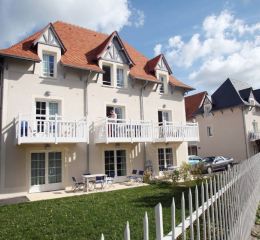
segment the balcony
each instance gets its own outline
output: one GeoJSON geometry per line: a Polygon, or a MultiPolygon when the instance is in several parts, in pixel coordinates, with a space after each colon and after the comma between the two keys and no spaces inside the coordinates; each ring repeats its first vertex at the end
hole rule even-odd
{"type": "Polygon", "coordinates": [[[249,131],[249,140],[251,141],[255,141],[260,140],[260,132],[251,131],[250,133],[249,131]]]}
{"type": "Polygon", "coordinates": [[[111,119],[107,118],[95,123],[95,143],[117,143],[152,142],[171,142],[194,141],[199,141],[199,129],[197,123],[190,123],[185,125],[181,124],[175,124],[171,122],[158,123],[154,123],[150,121],[143,121],[141,120],[135,121],[123,119],[111,119]]]}
{"type": "Polygon", "coordinates": [[[152,131],[152,122],[144,121],[136,121],[121,119],[112,119],[106,118],[95,124],[95,137],[96,143],[110,143],[129,142],[131,143],[136,142],[152,142],[153,138],[152,131]]]}
{"type": "Polygon", "coordinates": [[[31,143],[31,144],[42,143],[56,143],[54,144],[63,143],[78,143],[82,142],[87,143],[88,141],[88,132],[87,123],[86,119],[75,121],[68,121],[64,120],[62,116],[55,115],[51,116],[43,115],[22,115],[20,114],[17,119],[16,124],[16,139],[18,144],[31,143]]]}
{"type": "Polygon", "coordinates": [[[172,122],[162,122],[164,123],[160,123],[155,127],[154,128],[154,136],[155,142],[183,142],[181,141],[195,142],[199,141],[199,128],[197,123],[186,123],[185,125],[181,124],[177,124],[172,122]]]}

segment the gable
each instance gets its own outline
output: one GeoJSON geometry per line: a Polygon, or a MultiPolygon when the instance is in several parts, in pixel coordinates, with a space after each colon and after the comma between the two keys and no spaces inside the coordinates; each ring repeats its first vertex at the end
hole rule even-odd
{"type": "Polygon", "coordinates": [[[229,79],[227,79],[212,95],[212,101],[214,105],[214,110],[223,109],[225,108],[237,106],[244,103],[239,94],[236,90],[233,85],[229,79]]]}
{"type": "Polygon", "coordinates": [[[165,63],[163,58],[161,57],[156,66],[156,69],[164,71],[167,71],[168,73],[168,70],[165,63]]]}
{"type": "Polygon", "coordinates": [[[128,62],[127,57],[121,47],[119,42],[115,37],[110,43],[107,48],[104,52],[102,57],[101,58],[105,60],[110,61],[126,64],[129,64],[129,60],[128,62]]]}
{"type": "Polygon", "coordinates": [[[40,43],[52,46],[61,48],[63,52],[63,54],[66,50],[63,44],[59,38],[55,30],[52,25],[53,24],[49,24],[45,29],[43,29],[39,37],[35,39],[34,44],[35,46],[38,43],[40,43]]]}
{"type": "Polygon", "coordinates": [[[157,69],[168,72],[168,70],[162,57],[161,58],[158,62],[156,68],[157,69]]]}

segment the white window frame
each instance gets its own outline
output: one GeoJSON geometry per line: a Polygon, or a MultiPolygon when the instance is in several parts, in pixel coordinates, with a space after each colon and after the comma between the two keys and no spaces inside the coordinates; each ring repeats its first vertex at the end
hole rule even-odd
{"type": "MultiPolygon", "coordinates": [[[[106,104],[105,109],[105,115],[107,118],[107,107],[109,107],[113,108],[113,109],[116,113],[115,108],[121,108],[122,109],[123,117],[122,119],[126,119],[126,107],[122,105],[116,105],[110,104],[106,104]]],[[[118,120],[118,115],[117,118],[118,120]]]]}
{"type": "Polygon", "coordinates": [[[42,54],[42,69],[41,73],[42,77],[46,78],[50,78],[53,79],[57,77],[57,58],[56,53],[43,51],[42,54]],[[51,76],[50,72],[45,72],[44,65],[45,61],[44,59],[44,55],[53,57],[53,76],[51,76]]]}

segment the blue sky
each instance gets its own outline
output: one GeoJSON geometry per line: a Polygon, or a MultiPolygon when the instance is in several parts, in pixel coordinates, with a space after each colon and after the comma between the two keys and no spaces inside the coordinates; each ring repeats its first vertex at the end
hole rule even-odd
{"type": "Polygon", "coordinates": [[[145,55],[150,58],[159,53],[164,53],[173,70],[175,76],[182,81],[196,87],[197,91],[206,90],[211,92],[228,77],[247,82],[255,88],[260,88],[260,83],[259,79],[260,73],[260,0],[236,0],[228,1],[198,0],[194,1],[188,0],[102,0],[79,0],[75,1],[65,0],[47,0],[43,1],[23,0],[0,0],[0,48],[4,48],[18,41],[34,31],[39,29],[51,21],[61,20],[99,31],[110,33],[114,30],[118,30],[121,37],[135,47],[145,55]]]}

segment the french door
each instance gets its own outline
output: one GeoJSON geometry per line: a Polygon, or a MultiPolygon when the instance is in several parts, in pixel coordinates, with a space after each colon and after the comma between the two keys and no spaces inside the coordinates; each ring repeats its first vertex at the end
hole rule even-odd
{"type": "Polygon", "coordinates": [[[30,167],[30,172],[31,170],[30,179],[30,192],[39,192],[43,191],[54,190],[62,188],[62,153],[60,152],[33,152],[32,154],[31,152],[30,167]]]}
{"type": "Polygon", "coordinates": [[[159,124],[162,124],[164,121],[169,122],[171,120],[170,117],[170,111],[158,111],[158,120],[159,124]]]}
{"type": "Polygon", "coordinates": [[[173,149],[171,148],[159,148],[158,151],[158,157],[159,171],[164,171],[162,170],[167,169],[168,166],[172,166],[173,164],[173,149]]]}
{"type": "Polygon", "coordinates": [[[113,111],[116,115],[116,119],[125,119],[125,114],[124,107],[118,106],[107,106],[106,109],[106,116],[110,118],[111,116],[111,112],[113,111]]]}
{"type": "Polygon", "coordinates": [[[46,120],[55,120],[55,116],[56,114],[58,115],[60,111],[59,110],[59,103],[55,101],[36,101],[36,113],[37,129],[37,133],[44,132],[45,130],[46,120]]]}
{"type": "Polygon", "coordinates": [[[105,160],[105,174],[110,177],[115,177],[126,176],[126,150],[107,150],[104,152],[105,160]]]}

